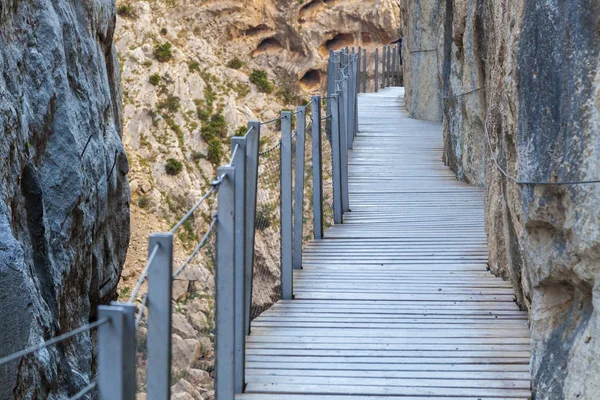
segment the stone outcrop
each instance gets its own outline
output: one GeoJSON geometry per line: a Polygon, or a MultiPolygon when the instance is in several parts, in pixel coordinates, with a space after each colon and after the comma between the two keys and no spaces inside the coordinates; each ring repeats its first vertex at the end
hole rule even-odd
{"type": "MultiPolygon", "coordinates": [[[[443,105],[445,160],[462,180],[486,186],[486,227],[488,234],[490,268],[513,283],[520,305],[529,308],[534,349],[532,361],[533,388],[536,399],[594,399],[600,397],[600,344],[600,313],[598,281],[600,274],[600,184],[542,185],[519,184],[503,176],[490,158],[490,145],[499,165],[519,181],[562,182],[600,179],[600,31],[600,5],[594,0],[567,2],[553,0],[541,3],[533,0],[519,1],[439,0],[440,36],[427,45],[437,47],[439,84],[443,105]]],[[[409,83],[413,92],[420,91],[420,82],[413,78],[409,83]]]]}
{"type": "MultiPolygon", "coordinates": [[[[0,357],[41,342],[96,320],[96,306],[114,299],[129,241],[129,187],[127,181],[128,163],[121,141],[122,119],[118,60],[113,44],[116,7],[109,1],[21,0],[0,2],[0,178],[0,328],[1,336],[0,357]]],[[[0,399],[65,398],[72,396],[95,377],[94,334],[86,332],[68,341],[0,366],[0,399]]]]}
{"type": "Polygon", "coordinates": [[[441,93],[438,77],[439,60],[438,55],[438,32],[440,21],[441,6],[439,1],[419,0],[400,0],[403,38],[403,44],[402,53],[406,103],[411,117],[424,120],[437,121],[442,121],[441,93]]]}

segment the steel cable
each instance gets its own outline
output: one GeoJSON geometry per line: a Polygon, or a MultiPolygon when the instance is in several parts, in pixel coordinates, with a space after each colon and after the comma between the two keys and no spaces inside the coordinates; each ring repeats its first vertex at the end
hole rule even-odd
{"type": "Polygon", "coordinates": [[[188,258],[178,270],[173,274],[172,278],[175,279],[187,266],[193,259],[206,242],[209,236],[212,232],[214,227],[217,220],[217,214],[213,218],[209,228],[201,240],[188,258]]]}
{"type": "Polygon", "coordinates": [[[93,329],[105,323],[109,322],[109,318],[104,318],[92,323],[84,325],[76,329],[61,335],[55,337],[47,341],[40,345],[32,346],[7,356],[0,358],[0,365],[2,365],[26,355],[33,353],[50,346],[64,341],[70,338],[79,334],[93,329]]]}
{"type": "Polygon", "coordinates": [[[160,247],[157,243],[153,248],[148,259],[147,263],[140,276],[132,293],[128,302],[129,304],[133,304],[138,293],[146,279],[151,265],[160,247]]]}
{"type": "Polygon", "coordinates": [[[95,378],[91,383],[74,395],[73,397],[69,398],[69,400],[77,400],[81,398],[85,395],[87,394],[97,387],[97,382],[95,378]]]}
{"type": "Polygon", "coordinates": [[[596,180],[573,181],[553,182],[522,181],[510,175],[500,166],[494,153],[490,137],[488,131],[487,127],[487,123],[488,119],[486,118],[484,125],[484,131],[487,141],[490,154],[495,165],[498,170],[508,179],[520,185],[528,185],[547,186],[570,185],[592,184],[596,184],[600,183],[600,179],[596,180]]]}

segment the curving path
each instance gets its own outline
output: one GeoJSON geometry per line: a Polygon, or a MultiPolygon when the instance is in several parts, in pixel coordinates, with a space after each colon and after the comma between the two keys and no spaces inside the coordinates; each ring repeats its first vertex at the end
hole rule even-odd
{"type": "Polygon", "coordinates": [[[235,396],[239,400],[355,400],[452,398],[457,399],[526,399],[530,397],[530,343],[526,312],[521,312],[513,301],[514,295],[509,283],[487,272],[487,247],[484,227],[483,190],[457,181],[454,175],[441,161],[442,135],[440,124],[410,119],[404,107],[404,88],[389,88],[374,94],[361,94],[359,98],[359,131],[349,158],[349,187],[351,212],[345,214],[344,224],[328,229],[325,240],[311,243],[304,253],[303,271],[296,271],[294,281],[295,300],[279,302],[253,322],[252,334],[247,339],[247,394],[235,396]]]}

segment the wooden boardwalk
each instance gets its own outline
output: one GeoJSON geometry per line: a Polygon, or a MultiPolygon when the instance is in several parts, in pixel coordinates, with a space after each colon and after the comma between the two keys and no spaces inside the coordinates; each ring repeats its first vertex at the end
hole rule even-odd
{"type": "Polygon", "coordinates": [[[235,398],[241,400],[356,400],[448,398],[463,399],[530,398],[530,343],[526,312],[518,311],[510,284],[488,273],[482,189],[458,182],[453,174],[441,161],[442,134],[440,124],[409,119],[404,107],[402,88],[388,88],[376,94],[361,94],[359,98],[359,133],[349,157],[350,212],[345,215],[343,224],[328,229],[325,240],[311,243],[304,253],[303,270],[294,273],[294,301],[280,301],[253,322],[252,334],[247,339],[247,393],[235,398]]]}

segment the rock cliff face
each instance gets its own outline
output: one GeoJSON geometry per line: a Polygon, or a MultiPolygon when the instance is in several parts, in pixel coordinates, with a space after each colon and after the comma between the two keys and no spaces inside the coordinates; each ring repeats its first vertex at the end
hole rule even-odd
{"type": "MultiPolygon", "coordinates": [[[[328,52],[347,46],[361,46],[371,49],[399,38],[399,0],[323,0],[285,1],[281,0],[237,1],[162,0],[144,1],[117,0],[118,15],[115,41],[122,67],[123,85],[124,142],[131,165],[132,219],[131,243],[120,286],[122,299],[127,298],[147,260],[147,238],[152,231],[167,231],[208,189],[217,165],[225,163],[230,153],[230,136],[246,133],[243,128],[249,120],[272,120],[282,111],[308,102],[310,94],[319,92],[325,85],[328,52]],[[166,172],[169,158],[181,163],[179,170],[166,172]],[[261,81],[252,78],[254,70],[265,72],[266,78],[261,81]]],[[[212,335],[213,251],[202,251],[174,283],[175,310],[174,325],[174,375],[182,379],[172,388],[174,393],[200,398],[209,398],[212,381],[209,377],[196,384],[198,372],[213,373],[212,335]],[[199,318],[195,304],[200,301],[207,305],[199,318]],[[187,390],[189,383],[194,383],[196,391],[187,390]],[[193,319],[202,318],[202,325],[193,319]]],[[[261,264],[255,271],[254,304],[257,309],[268,307],[276,297],[279,280],[279,244],[271,232],[257,234],[256,255],[261,264]]],[[[175,238],[175,265],[181,265],[203,235],[214,212],[214,204],[209,201],[199,209],[190,223],[185,225],[175,238]]],[[[276,123],[261,127],[262,149],[268,149],[277,139],[276,123]]],[[[138,369],[138,389],[145,392],[145,372],[138,369]]],[[[139,355],[142,365],[146,357],[141,351],[139,355]]],[[[141,342],[145,332],[142,319],[141,342]]]]}
{"type": "MultiPolygon", "coordinates": [[[[600,179],[600,4],[593,0],[570,2],[552,0],[541,3],[533,0],[519,1],[444,0],[439,2],[439,12],[440,39],[427,44],[438,48],[438,83],[443,100],[445,159],[460,179],[486,186],[486,222],[492,271],[512,280],[520,304],[529,308],[534,348],[532,365],[533,385],[536,399],[596,399],[600,394],[600,344],[600,311],[598,279],[600,274],[600,185],[520,185],[503,176],[490,159],[490,146],[500,166],[519,181],[562,182],[600,179]]],[[[421,90],[419,80],[407,79],[413,93],[421,90]]]]}
{"type": "MultiPolygon", "coordinates": [[[[0,307],[1,357],[96,320],[96,306],[114,298],[128,244],[129,232],[129,190],[127,180],[128,164],[121,141],[121,95],[118,63],[112,40],[115,26],[115,5],[108,1],[23,0],[0,2],[0,150],[0,307]]],[[[75,338],[0,367],[0,398],[65,398],[74,394],[96,376],[92,334],[84,333],[75,338]]]]}

